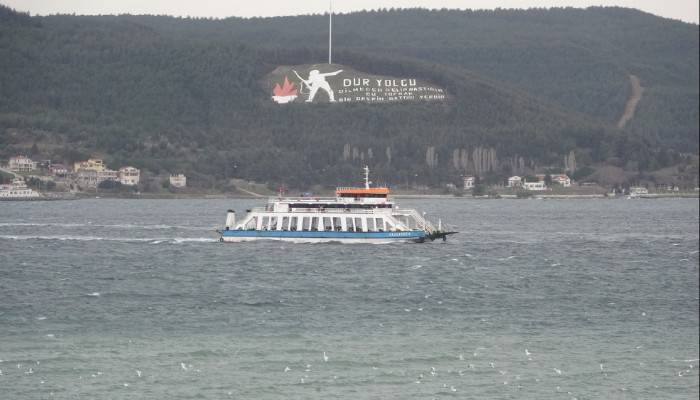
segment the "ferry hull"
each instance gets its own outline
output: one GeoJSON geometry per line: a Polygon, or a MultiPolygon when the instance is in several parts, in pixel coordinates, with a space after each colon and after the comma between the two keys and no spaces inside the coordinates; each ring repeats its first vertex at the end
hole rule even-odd
{"type": "Polygon", "coordinates": [[[380,244],[402,242],[420,243],[425,241],[426,235],[424,231],[392,232],[331,232],[323,231],[319,232],[261,231],[248,231],[230,230],[221,232],[221,242],[246,242],[264,240],[272,240],[299,243],[373,243],[380,244]]]}

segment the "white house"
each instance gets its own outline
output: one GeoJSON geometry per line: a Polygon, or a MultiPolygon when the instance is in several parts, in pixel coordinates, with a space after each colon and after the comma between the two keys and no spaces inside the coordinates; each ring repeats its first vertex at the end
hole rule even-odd
{"type": "Polygon", "coordinates": [[[119,169],[118,174],[118,178],[119,182],[123,185],[132,186],[138,185],[140,178],[140,170],[134,167],[128,166],[119,169]]]}
{"type": "Polygon", "coordinates": [[[521,187],[522,185],[522,178],[518,176],[512,176],[508,178],[508,182],[507,187],[515,188],[516,187],[521,187]]]}
{"type": "Polygon", "coordinates": [[[547,188],[544,182],[545,181],[531,182],[526,182],[526,181],[522,183],[522,185],[523,189],[531,191],[542,191],[547,190],[547,188]]]}
{"type": "Polygon", "coordinates": [[[474,188],[475,182],[475,178],[472,176],[466,176],[463,178],[464,188],[466,190],[470,190],[474,188]]]}
{"type": "Polygon", "coordinates": [[[646,187],[630,187],[629,191],[631,195],[645,195],[650,193],[646,187]]]}
{"type": "Polygon", "coordinates": [[[552,183],[555,183],[560,185],[563,187],[570,187],[571,185],[571,180],[567,175],[563,174],[555,174],[551,176],[552,183]]]}
{"type": "Polygon", "coordinates": [[[105,169],[101,171],[98,171],[98,177],[100,181],[108,180],[117,181],[119,180],[119,175],[118,171],[107,169],[105,169]]]}
{"type": "Polygon", "coordinates": [[[106,180],[118,181],[118,172],[113,170],[105,169],[101,171],[96,171],[92,169],[80,169],[74,176],[78,185],[84,188],[93,188],[97,187],[100,183],[106,180]]]}
{"type": "Polygon", "coordinates": [[[101,181],[98,175],[98,172],[93,170],[80,170],[74,175],[76,182],[80,187],[85,188],[96,188],[101,181]]]}
{"type": "Polygon", "coordinates": [[[50,168],[49,166],[49,171],[51,175],[56,176],[66,176],[69,172],[66,166],[62,164],[51,164],[50,168]]]}
{"type": "Polygon", "coordinates": [[[185,175],[183,174],[178,174],[174,175],[170,175],[169,182],[170,182],[170,186],[176,188],[182,188],[186,187],[186,182],[187,180],[185,175]]]}
{"type": "Polygon", "coordinates": [[[22,155],[18,155],[9,159],[8,166],[9,169],[14,172],[28,172],[32,171],[36,169],[37,163],[33,161],[29,158],[22,155]]]}

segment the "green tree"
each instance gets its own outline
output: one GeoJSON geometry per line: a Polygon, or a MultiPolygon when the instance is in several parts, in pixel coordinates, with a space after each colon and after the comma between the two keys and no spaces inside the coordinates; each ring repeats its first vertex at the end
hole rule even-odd
{"type": "Polygon", "coordinates": [[[487,186],[482,184],[478,184],[474,186],[472,193],[473,196],[483,196],[485,195],[487,190],[487,186]]]}

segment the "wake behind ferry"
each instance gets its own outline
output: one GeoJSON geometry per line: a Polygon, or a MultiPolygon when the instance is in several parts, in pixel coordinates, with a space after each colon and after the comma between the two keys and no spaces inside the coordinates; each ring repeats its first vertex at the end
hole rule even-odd
{"type": "Polygon", "coordinates": [[[457,232],[443,231],[441,221],[435,226],[416,210],[400,208],[389,196],[390,190],[386,187],[371,187],[369,179],[369,167],[364,167],[364,187],[337,187],[336,197],[324,198],[300,197],[275,198],[269,200],[267,206],[250,209],[240,222],[236,222],[236,213],[232,210],[228,210],[224,229],[219,231],[221,242],[239,242],[261,240],[277,240],[304,243],[336,242],[345,243],[362,243],[423,242],[440,238],[446,240],[447,236],[457,232]]]}

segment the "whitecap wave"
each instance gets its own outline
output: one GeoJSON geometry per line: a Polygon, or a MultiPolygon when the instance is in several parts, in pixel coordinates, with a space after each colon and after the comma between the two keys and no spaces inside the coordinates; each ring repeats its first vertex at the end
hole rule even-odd
{"type": "Polygon", "coordinates": [[[132,229],[155,230],[166,230],[170,229],[191,230],[209,230],[217,228],[213,226],[188,226],[178,225],[156,224],[147,225],[129,224],[104,224],[82,223],[53,223],[49,222],[45,223],[23,222],[0,222],[0,227],[52,227],[75,228],[88,227],[122,229],[132,229]]]}
{"type": "Polygon", "coordinates": [[[218,239],[208,238],[172,238],[171,240],[176,244],[180,243],[193,242],[218,242],[218,239]]]}
{"type": "Polygon", "coordinates": [[[68,241],[109,241],[131,243],[149,242],[153,244],[167,243],[178,244],[192,242],[217,242],[218,240],[214,238],[200,237],[187,238],[183,237],[134,238],[116,237],[82,236],[68,235],[0,235],[0,240],[45,240],[68,241]]]}

